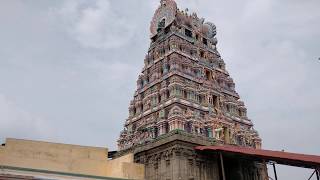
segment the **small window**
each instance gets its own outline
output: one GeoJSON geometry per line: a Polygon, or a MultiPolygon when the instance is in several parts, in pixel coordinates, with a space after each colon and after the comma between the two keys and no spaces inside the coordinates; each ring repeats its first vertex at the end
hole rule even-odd
{"type": "Polygon", "coordinates": [[[133,124],[132,127],[132,131],[135,131],[136,129],[136,124],[133,124]]]}
{"type": "Polygon", "coordinates": [[[158,38],[157,35],[151,38],[152,42],[156,42],[157,38],[158,38]]]}
{"type": "Polygon", "coordinates": [[[159,134],[159,131],[157,127],[154,127],[154,138],[157,138],[159,134]]]}
{"type": "Polygon", "coordinates": [[[208,43],[207,39],[203,38],[203,44],[208,45],[208,43]]]}
{"type": "Polygon", "coordinates": [[[203,58],[204,56],[204,52],[202,50],[200,53],[200,57],[203,58]]]}
{"type": "Polygon", "coordinates": [[[185,35],[192,38],[192,32],[190,30],[186,29],[185,30],[185,35]]]}
{"type": "Polygon", "coordinates": [[[184,97],[186,100],[188,96],[188,92],[186,91],[184,91],[184,97]]]}
{"type": "Polygon", "coordinates": [[[164,27],[165,29],[165,19],[162,19],[158,24],[158,29],[157,30],[158,32],[162,30],[164,27]]]}
{"type": "Polygon", "coordinates": [[[165,133],[168,133],[169,131],[169,125],[168,121],[165,125],[165,133]]]}
{"type": "Polygon", "coordinates": [[[203,100],[202,101],[202,96],[199,96],[199,103],[201,104],[203,100]]]}
{"type": "Polygon", "coordinates": [[[167,90],[166,95],[167,99],[170,98],[170,92],[168,91],[167,90]]]}
{"type": "Polygon", "coordinates": [[[206,80],[212,80],[211,72],[207,70],[206,70],[205,74],[206,76],[206,80]]]}
{"type": "Polygon", "coordinates": [[[197,76],[198,76],[198,70],[196,68],[194,71],[194,75],[197,76]]]}
{"type": "Polygon", "coordinates": [[[231,110],[230,105],[227,105],[226,108],[227,108],[227,112],[231,112],[231,110]]]}
{"type": "Polygon", "coordinates": [[[168,34],[170,32],[170,28],[168,27],[166,28],[165,29],[165,34],[168,34]]]}
{"type": "Polygon", "coordinates": [[[217,96],[212,96],[212,105],[215,107],[217,107],[218,103],[218,99],[217,96]]]}

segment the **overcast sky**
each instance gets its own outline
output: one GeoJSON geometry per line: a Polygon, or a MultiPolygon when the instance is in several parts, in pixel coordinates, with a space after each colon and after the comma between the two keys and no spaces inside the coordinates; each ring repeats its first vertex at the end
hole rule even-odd
{"type": "MultiPolygon", "coordinates": [[[[149,25],[154,12],[159,3],[159,0],[55,0],[0,0],[0,142],[4,142],[6,137],[10,137],[106,147],[116,150],[116,140],[128,115],[128,106],[136,87],[136,80],[143,66],[143,60],[149,45],[149,25]]],[[[320,154],[319,130],[320,126],[320,55],[320,0],[244,0],[240,1],[186,0],[177,0],[180,9],[188,8],[207,20],[216,24],[218,31],[218,48],[227,65],[227,69],[236,83],[236,88],[248,109],[248,115],[253,121],[263,140],[263,146],[267,149],[282,150],[303,153],[320,154]]],[[[293,180],[306,179],[311,171],[289,168],[280,168],[280,178],[293,180]]]]}

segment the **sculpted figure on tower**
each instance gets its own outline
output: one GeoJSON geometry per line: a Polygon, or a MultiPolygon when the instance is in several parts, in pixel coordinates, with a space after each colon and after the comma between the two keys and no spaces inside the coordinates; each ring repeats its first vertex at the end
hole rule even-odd
{"type": "Polygon", "coordinates": [[[208,138],[222,144],[232,144],[257,148],[261,148],[261,140],[257,132],[253,129],[253,125],[251,121],[247,116],[247,110],[244,104],[235,90],[235,85],[232,78],[228,74],[223,60],[217,50],[216,27],[212,22],[206,22],[203,18],[199,18],[196,13],[190,14],[186,11],[182,11],[177,8],[177,4],[172,0],[161,0],[161,4],[155,13],[150,27],[151,35],[151,44],[144,61],[144,67],[137,81],[137,89],[131,102],[129,108],[129,116],[125,123],[123,130],[118,141],[119,150],[124,150],[140,144],[146,144],[172,131],[180,130],[194,135],[208,138]]]}

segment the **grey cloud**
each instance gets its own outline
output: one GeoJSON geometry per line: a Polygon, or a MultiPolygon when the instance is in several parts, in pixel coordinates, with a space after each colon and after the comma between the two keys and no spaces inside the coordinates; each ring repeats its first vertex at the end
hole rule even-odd
{"type": "Polygon", "coordinates": [[[90,48],[100,48],[104,49],[113,48],[118,48],[129,41],[130,41],[133,36],[136,29],[135,24],[121,14],[117,14],[113,9],[109,0],[97,0],[89,3],[86,1],[65,1],[65,2],[56,14],[63,20],[67,29],[71,36],[77,40],[82,46],[90,48]]]}
{"type": "MultiPolygon", "coordinates": [[[[127,109],[135,89],[137,77],[143,65],[143,60],[149,44],[149,24],[158,1],[140,0],[116,1],[117,0],[95,1],[28,1],[9,0],[0,2],[0,92],[2,96],[0,100],[0,136],[1,140],[9,136],[41,139],[60,142],[99,146],[106,146],[116,149],[116,140],[128,113],[127,109]],[[33,134],[29,134],[30,130],[35,130],[33,134]]],[[[280,1],[274,0],[214,1],[208,0],[177,0],[180,9],[188,8],[216,24],[218,29],[218,48],[227,65],[228,70],[235,81],[238,91],[248,108],[249,115],[262,137],[265,148],[315,154],[320,154],[320,146],[317,135],[319,127],[320,87],[318,82],[320,77],[319,65],[320,14],[318,10],[320,0],[286,0],[280,1]]],[[[280,167],[279,178],[292,180],[306,178],[309,171],[280,167]]]]}
{"type": "Polygon", "coordinates": [[[0,128],[1,126],[0,137],[1,141],[3,141],[4,137],[13,136],[20,138],[24,138],[43,139],[50,137],[53,133],[49,125],[45,120],[38,116],[30,113],[21,108],[12,101],[2,94],[0,94],[0,128]]]}

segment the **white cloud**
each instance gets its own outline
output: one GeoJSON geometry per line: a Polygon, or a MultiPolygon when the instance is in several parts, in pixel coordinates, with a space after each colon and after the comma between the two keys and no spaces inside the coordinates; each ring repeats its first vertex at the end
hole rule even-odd
{"type": "Polygon", "coordinates": [[[133,38],[136,27],[135,24],[122,15],[114,11],[111,4],[110,0],[97,0],[88,2],[84,1],[80,1],[70,0],[63,4],[62,8],[55,11],[65,24],[70,36],[80,43],[83,46],[87,48],[108,49],[113,48],[117,48],[127,43],[133,38]]]}

